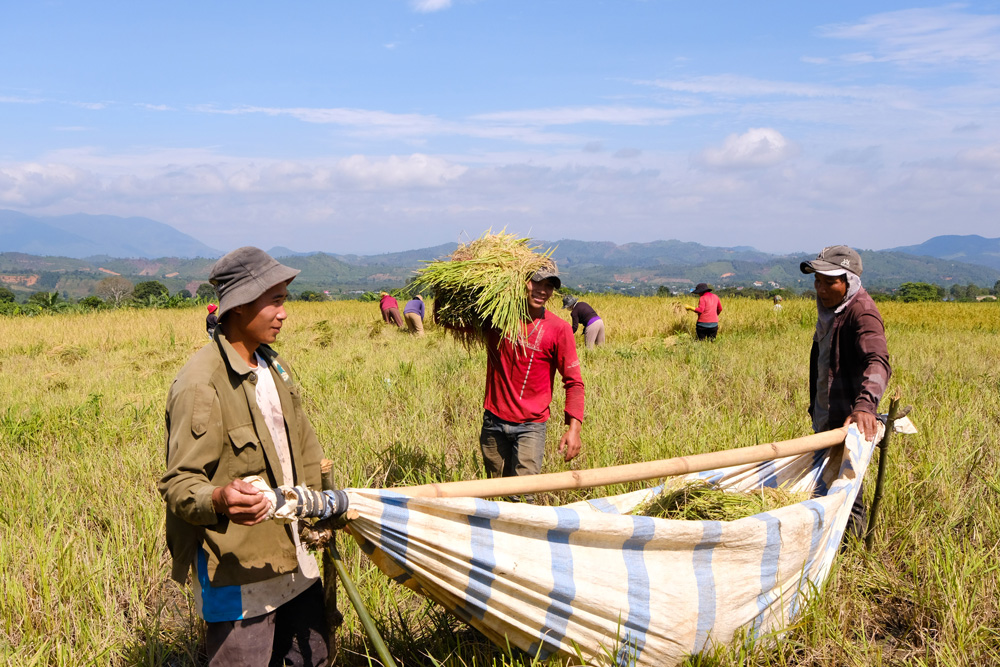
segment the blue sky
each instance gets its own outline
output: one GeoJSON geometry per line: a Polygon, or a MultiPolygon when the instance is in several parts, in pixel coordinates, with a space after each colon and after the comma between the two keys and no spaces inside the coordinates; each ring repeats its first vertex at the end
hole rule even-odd
{"type": "Polygon", "coordinates": [[[940,233],[1000,236],[1000,2],[925,5],[897,2],[749,2],[445,0],[338,2],[94,2],[6,3],[0,25],[0,143],[0,206],[39,216],[82,213],[153,217],[224,251],[243,244],[369,255],[473,238],[492,227],[552,241],[565,238],[623,243],[672,238],[719,246],[746,245],[773,252],[813,251],[836,242],[874,249],[919,243],[940,233]]]}

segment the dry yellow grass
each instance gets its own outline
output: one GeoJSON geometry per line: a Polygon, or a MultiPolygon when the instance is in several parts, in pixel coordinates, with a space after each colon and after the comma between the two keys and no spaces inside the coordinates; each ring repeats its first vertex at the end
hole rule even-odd
{"type": "MultiPolygon", "coordinates": [[[[160,500],[154,486],[164,466],[163,408],[168,385],[181,365],[206,341],[201,310],[103,312],[0,320],[0,468],[6,482],[0,489],[0,662],[13,665],[200,665],[199,632],[185,591],[168,582],[160,500]]],[[[1000,328],[1000,308],[995,304],[889,304],[882,304],[894,370],[891,386],[911,405],[920,434],[896,439],[890,458],[882,527],[871,555],[854,546],[838,561],[826,590],[782,639],[696,662],[717,665],[1000,665],[1000,511],[1000,374],[995,347],[1000,328]]],[[[586,295],[607,323],[607,346],[580,352],[588,392],[583,451],[573,467],[599,467],[780,440],[808,433],[806,376],[815,307],[808,301],[788,299],[778,314],[765,302],[726,300],[716,344],[693,342],[693,318],[674,311],[676,299],[586,295]]],[[[482,351],[467,352],[431,324],[423,340],[377,324],[378,306],[370,302],[289,303],[290,318],[276,347],[291,360],[312,420],[344,486],[386,486],[476,477],[482,474],[477,445],[485,363],[482,351]]],[[[405,664],[529,664],[525,656],[510,658],[378,574],[349,541],[341,540],[349,566],[395,655],[405,664]]],[[[365,664],[366,640],[352,611],[345,607],[344,663],[365,664]]],[[[549,472],[567,467],[554,452],[558,429],[550,429],[549,472]]],[[[561,412],[562,398],[557,389],[553,415],[561,412]]]]}

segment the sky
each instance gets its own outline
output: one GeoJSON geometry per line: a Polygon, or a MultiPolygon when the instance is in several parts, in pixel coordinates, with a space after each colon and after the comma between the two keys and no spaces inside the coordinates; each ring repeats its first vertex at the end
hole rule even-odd
{"type": "Polygon", "coordinates": [[[1000,235],[1000,1],[952,4],[870,1],[480,0],[400,0],[264,2],[255,0],[140,2],[43,0],[3,5],[0,17],[0,167],[0,207],[39,216],[81,213],[147,217],[166,223],[222,251],[248,244],[305,251],[376,254],[471,240],[491,228],[547,240],[572,239],[622,243],[674,239],[724,247],[747,246],[774,253],[812,252],[837,243],[872,250],[916,244],[940,234],[1000,235]]]}

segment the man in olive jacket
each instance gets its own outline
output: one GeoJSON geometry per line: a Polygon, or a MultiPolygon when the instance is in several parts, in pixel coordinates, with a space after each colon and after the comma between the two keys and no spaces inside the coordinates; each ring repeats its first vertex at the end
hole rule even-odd
{"type": "MultiPolygon", "coordinates": [[[[810,355],[810,413],[815,432],[825,431],[854,422],[864,437],[870,441],[876,434],[878,405],[886,389],[891,373],[883,321],[877,306],[861,284],[862,262],[859,254],[847,246],[840,245],[824,248],[815,260],[800,263],[801,273],[815,273],[818,318],[810,355]]],[[[859,490],[846,531],[860,537],[864,533],[867,522],[867,510],[864,504],[863,487],[859,490]]]]}
{"type": "Polygon", "coordinates": [[[300,272],[279,263],[260,249],[245,246],[226,255],[213,266],[210,279],[219,294],[219,324],[210,343],[195,354],[178,374],[169,391],[166,410],[167,470],[157,487],[167,504],[167,543],[173,559],[172,577],[183,584],[194,568],[193,587],[198,612],[207,624],[206,641],[211,664],[269,665],[272,658],[307,665],[327,665],[326,626],[318,564],[298,540],[298,522],[263,521],[272,505],[260,490],[242,478],[257,475],[272,488],[295,484],[320,489],[322,449],[301,406],[300,396],[289,375],[289,366],[270,348],[287,316],[284,309],[288,283],[300,272]]]}

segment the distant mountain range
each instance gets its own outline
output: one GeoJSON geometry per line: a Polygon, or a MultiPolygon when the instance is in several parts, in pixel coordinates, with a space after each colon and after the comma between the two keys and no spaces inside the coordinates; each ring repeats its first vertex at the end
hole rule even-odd
{"type": "MultiPolygon", "coordinates": [[[[174,292],[184,288],[194,292],[207,277],[214,260],[222,253],[162,223],[143,218],[79,215],[37,219],[17,212],[0,210],[0,282],[16,291],[59,290],[77,298],[91,293],[99,279],[117,273],[135,281],[157,279],[174,292]]],[[[565,284],[585,290],[649,293],[664,285],[681,291],[701,281],[717,286],[785,287],[800,290],[812,287],[812,279],[799,271],[799,263],[816,254],[773,255],[746,246],[723,248],[673,240],[618,245],[610,242],[589,242],[565,239],[553,242],[538,240],[532,242],[544,249],[552,248],[565,284]]],[[[974,236],[938,236],[918,245],[879,251],[862,251],[865,285],[892,289],[905,281],[990,286],[1000,279],[1000,240],[974,236]]],[[[283,247],[270,248],[269,253],[301,271],[292,291],[314,290],[340,294],[403,286],[426,261],[449,256],[458,245],[451,243],[427,248],[369,256],[295,252],[283,247]]]]}
{"type": "Polygon", "coordinates": [[[890,250],[897,252],[920,256],[926,256],[972,264],[976,264],[1000,270],[1000,238],[991,239],[976,235],[944,235],[935,237],[918,245],[898,247],[890,250]]]}
{"type": "Polygon", "coordinates": [[[91,257],[153,258],[166,256],[181,257],[218,257],[225,253],[212,248],[164,223],[141,217],[123,218],[115,216],[78,214],[43,218],[29,216],[12,210],[0,210],[0,251],[46,256],[56,256],[80,259],[91,257]]]}

